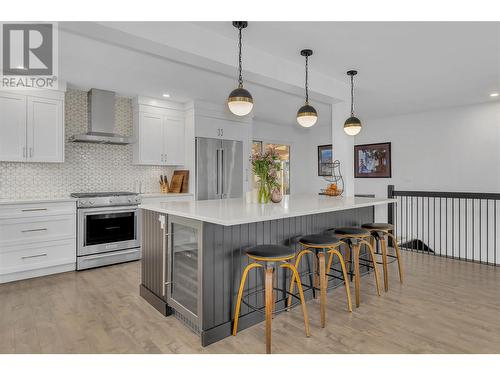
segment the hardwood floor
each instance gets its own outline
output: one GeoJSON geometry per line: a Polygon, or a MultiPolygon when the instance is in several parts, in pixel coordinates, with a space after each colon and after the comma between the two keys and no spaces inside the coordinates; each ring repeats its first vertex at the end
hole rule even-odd
{"type": "MultiPolygon", "coordinates": [[[[403,251],[406,281],[402,287],[399,283],[396,263],[390,265],[389,292],[377,298],[373,277],[363,277],[361,283],[361,306],[352,313],[347,312],[343,287],[328,292],[327,327],[321,330],[319,300],[308,302],[311,331],[311,338],[305,338],[301,309],[296,308],[273,319],[273,353],[500,353],[500,268],[462,262],[403,251]]],[[[204,348],[200,347],[198,338],[173,317],[163,317],[140,297],[138,291],[140,267],[138,262],[80,272],[73,272],[0,285],[0,353],[265,353],[265,322],[204,348]]]]}

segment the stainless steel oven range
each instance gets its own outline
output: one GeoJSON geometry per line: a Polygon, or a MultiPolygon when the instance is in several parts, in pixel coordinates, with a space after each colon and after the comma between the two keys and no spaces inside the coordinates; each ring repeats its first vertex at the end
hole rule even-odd
{"type": "Polygon", "coordinates": [[[139,210],[140,198],[137,193],[123,192],[107,192],[103,193],[75,193],[70,196],[77,198],[77,270],[80,270],[141,259],[140,229],[139,210]]]}

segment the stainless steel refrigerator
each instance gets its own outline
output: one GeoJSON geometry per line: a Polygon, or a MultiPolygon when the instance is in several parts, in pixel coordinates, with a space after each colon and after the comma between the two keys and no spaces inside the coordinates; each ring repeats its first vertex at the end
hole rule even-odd
{"type": "Polygon", "coordinates": [[[243,194],[243,147],[241,141],[237,141],[207,138],[198,137],[196,140],[196,199],[200,200],[234,198],[240,198],[243,194]]]}

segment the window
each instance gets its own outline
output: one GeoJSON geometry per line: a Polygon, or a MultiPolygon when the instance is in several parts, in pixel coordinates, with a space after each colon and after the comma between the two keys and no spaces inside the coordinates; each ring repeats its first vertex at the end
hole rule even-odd
{"type": "MultiPolygon", "coordinates": [[[[273,143],[263,142],[265,141],[254,140],[252,146],[252,153],[256,153],[265,152],[271,148],[275,148],[279,155],[281,163],[281,171],[279,172],[278,179],[283,194],[290,194],[290,147],[289,145],[273,143]]],[[[254,188],[256,188],[258,179],[255,175],[254,178],[254,188]]]]}

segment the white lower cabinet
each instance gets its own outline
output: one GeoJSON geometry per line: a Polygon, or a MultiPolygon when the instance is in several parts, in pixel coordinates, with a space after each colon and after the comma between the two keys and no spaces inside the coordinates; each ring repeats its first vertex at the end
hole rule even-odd
{"type": "Polygon", "coordinates": [[[0,283],[74,270],[76,262],[76,202],[55,202],[53,203],[35,203],[0,205],[0,283]]]}

